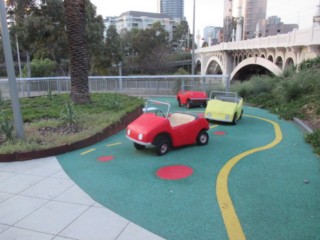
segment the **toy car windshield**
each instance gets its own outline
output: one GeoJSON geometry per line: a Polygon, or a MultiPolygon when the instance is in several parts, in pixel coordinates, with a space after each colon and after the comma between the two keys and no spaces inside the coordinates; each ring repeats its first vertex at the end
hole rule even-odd
{"type": "Polygon", "coordinates": [[[210,99],[215,99],[227,102],[230,102],[239,103],[239,102],[241,98],[237,96],[237,93],[233,92],[217,91],[212,91],[210,94],[210,99]]]}
{"type": "Polygon", "coordinates": [[[145,107],[143,108],[143,112],[147,113],[148,112],[152,112],[159,116],[164,116],[162,117],[168,118],[170,109],[170,104],[168,103],[152,100],[148,100],[146,103],[145,107]]]}

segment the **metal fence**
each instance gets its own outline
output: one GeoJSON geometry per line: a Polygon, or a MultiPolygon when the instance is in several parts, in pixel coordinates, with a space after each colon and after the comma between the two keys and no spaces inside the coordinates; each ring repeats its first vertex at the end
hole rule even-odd
{"type": "MultiPolygon", "coordinates": [[[[89,88],[91,93],[104,92],[115,92],[129,95],[144,96],[172,96],[176,94],[178,90],[182,89],[186,90],[191,89],[201,89],[209,92],[212,90],[229,90],[229,77],[224,75],[170,75],[164,76],[160,75],[158,76],[109,76],[89,77],[89,88]]],[[[17,87],[19,97],[31,97],[35,96],[59,93],[69,93],[71,90],[71,86],[70,77],[46,77],[42,78],[17,78],[17,87]]],[[[8,79],[0,79],[0,96],[5,99],[10,99],[8,79]]]]}

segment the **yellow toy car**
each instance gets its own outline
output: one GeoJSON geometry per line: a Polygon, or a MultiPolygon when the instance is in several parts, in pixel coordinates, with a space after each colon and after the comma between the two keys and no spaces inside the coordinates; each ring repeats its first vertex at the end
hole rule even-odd
{"type": "Polygon", "coordinates": [[[243,114],[243,98],[237,96],[237,93],[233,92],[213,91],[210,94],[210,99],[207,104],[207,106],[205,110],[205,118],[210,121],[210,120],[214,121],[227,122],[231,123],[235,125],[238,120],[240,120],[243,114]]]}

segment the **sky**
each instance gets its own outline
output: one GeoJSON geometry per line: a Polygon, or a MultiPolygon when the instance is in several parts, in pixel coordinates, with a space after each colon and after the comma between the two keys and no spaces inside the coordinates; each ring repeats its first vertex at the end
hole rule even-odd
{"type": "MultiPolygon", "coordinates": [[[[312,25],[312,18],[316,12],[316,6],[320,4],[320,0],[268,0],[267,11],[267,17],[276,15],[286,24],[299,24],[300,29],[310,28],[312,25]]],[[[97,13],[104,17],[109,16],[118,16],[122,13],[128,11],[157,12],[157,0],[117,0],[113,1],[101,0],[90,0],[97,8],[97,13]]],[[[195,0],[195,28],[196,34],[203,35],[203,28],[206,26],[211,26],[222,27],[223,23],[224,0],[195,0]]],[[[185,9],[184,10],[184,14],[188,22],[191,32],[193,29],[193,6],[194,0],[184,0],[185,9]]]]}

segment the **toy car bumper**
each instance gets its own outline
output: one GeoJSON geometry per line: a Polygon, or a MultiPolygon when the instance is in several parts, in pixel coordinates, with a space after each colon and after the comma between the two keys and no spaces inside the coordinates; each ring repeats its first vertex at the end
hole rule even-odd
{"type": "Polygon", "coordinates": [[[201,105],[208,100],[206,99],[208,98],[191,98],[190,100],[190,104],[195,105],[201,105]]]}
{"type": "Polygon", "coordinates": [[[205,113],[205,118],[209,120],[215,121],[226,122],[232,122],[233,120],[233,116],[228,114],[216,114],[215,112],[215,114],[208,112],[209,113],[205,113]]]}
{"type": "Polygon", "coordinates": [[[143,142],[130,137],[127,135],[126,136],[127,138],[132,141],[136,143],[141,145],[148,146],[152,145],[152,143],[148,142],[143,142]]]}

